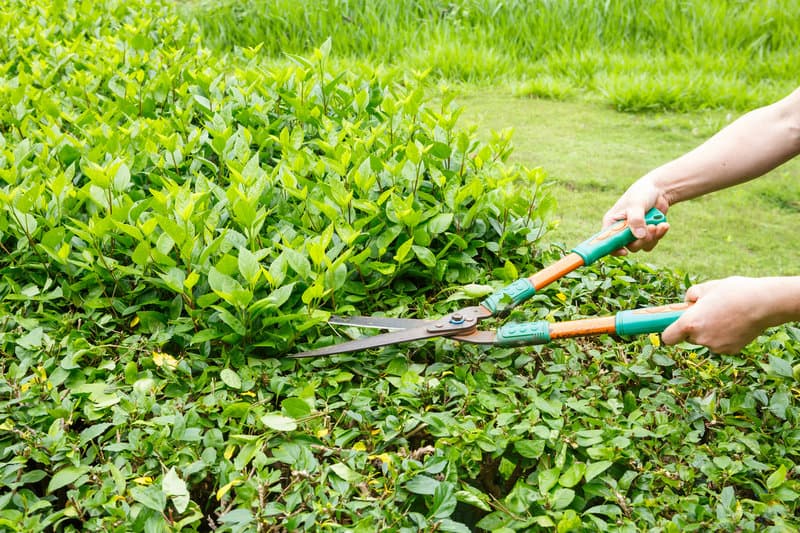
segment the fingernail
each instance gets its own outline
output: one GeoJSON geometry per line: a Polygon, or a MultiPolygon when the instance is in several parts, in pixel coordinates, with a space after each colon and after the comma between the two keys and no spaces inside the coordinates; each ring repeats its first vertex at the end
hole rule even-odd
{"type": "Polygon", "coordinates": [[[633,231],[634,236],[639,239],[646,237],[647,233],[646,229],[644,228],[634,228],[633,231]]]}

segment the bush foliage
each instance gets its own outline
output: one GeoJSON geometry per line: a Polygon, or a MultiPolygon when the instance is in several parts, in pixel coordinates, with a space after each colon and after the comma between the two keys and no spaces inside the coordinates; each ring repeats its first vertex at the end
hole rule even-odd
{"type": "MultiPolygon", "coordinates": [[[[458,114],[446,93],[430,100],[414,77],[384,77],[371,70],[336,72],[329,67],[330,42],[282,67],[264,63],[254,49],[218,56],[201,45],[197,29],[165,7],[145,2],[11,2],[0,14],[0,164],[0,289],[3,319],[0,334],[0,527],[13,530],[179,531],[386,530],[658,529],[779,529],[796,525],[800,436],[793,374],[795,329],[776,330],[748,355],[718,358],[699,350],[664,350],[655,339],[571,341],[550,347],[490,350],[440,340],[312,361],[289,360],[288,353],[352,333],[323,326],[330,311],[433,316],[448,311],[489,283],[498,286],[553,261],[562,251],[537,249],[551,205],[542,172],[506,163],[512,147],[508,131],[481,143],[474,131],[456,128],[458,114]]],[[[685,280],[623,260],[609,259],[538,296],[528,318],[564,319],[678,300],[685,280]]]]}

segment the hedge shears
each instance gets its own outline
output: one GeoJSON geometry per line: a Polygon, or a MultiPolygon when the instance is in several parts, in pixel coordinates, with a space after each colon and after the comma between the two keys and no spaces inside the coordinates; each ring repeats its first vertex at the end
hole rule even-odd
{"type": "MultiPolygon", "coordinates": [[[[681,303],[622,311],[614,315],[561,322],[537,321],[509,323],[492,331],[478,330],[479,321],[492,317],[501,317],[551,283],[582,266],[590,264],[635,240],[626,220],[621,220],[602,230],[577,246],[555,263],[526,278],[521,278],[489,295],[479,305],[464,308],[433,320],[424,319],[390,318],[365,316],[331,317],[328,324],[389,330],[385,333],[365,337],[295,354],[289,357],[305,358],[352,352],[435,337],[445,337],[458,341],[476,344],[502,346],[516,346],[545,344],[557,339],[606,334],[628,336],[649,333],[660,333],[683,313],[689,304],[681,303]]],[[[666,216],[654,207],[644,216],[647,225],[656,225],[666,221],[666,216]]]]}

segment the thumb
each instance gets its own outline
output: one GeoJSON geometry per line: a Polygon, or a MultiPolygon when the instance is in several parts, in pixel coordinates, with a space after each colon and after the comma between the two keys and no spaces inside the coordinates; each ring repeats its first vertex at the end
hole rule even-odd
{"type": "MultiPolygon", "coordinates": [[[[661,337],[662,342],[666,345],[673,345],[689,339],[692,333],[692,316],[696,311],[696,307],[688,310],[662,332],[661,337]]],[[[717,283],[717,279],[691,286],[687,291],[685,297],[685,302],[695,303],[713,289],[717,283]]]]}

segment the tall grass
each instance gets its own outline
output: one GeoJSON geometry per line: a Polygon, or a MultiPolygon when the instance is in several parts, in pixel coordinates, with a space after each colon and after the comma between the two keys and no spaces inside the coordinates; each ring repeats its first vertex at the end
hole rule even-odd
{"type": "Polygon", "coordinates": [[[800,4],[795,0],[446,0],[316,0],[198,0],[183,4],[184,15],[198,20],[207,44],[223,49],[260,46],[266,56],[279,58],[284,53],[307,53],[331,36],[335,54],[364,61],[394,64],[418,70],[430,69],[435,77],[472,82],[489,82],[503,78],[525,81],[531,94],[562,95],[584,92],[605,97],[622,109],[691,108],[709,106],[746,107],[781,96],[797,83],[797,50],[800,43],[800,4]]]}

